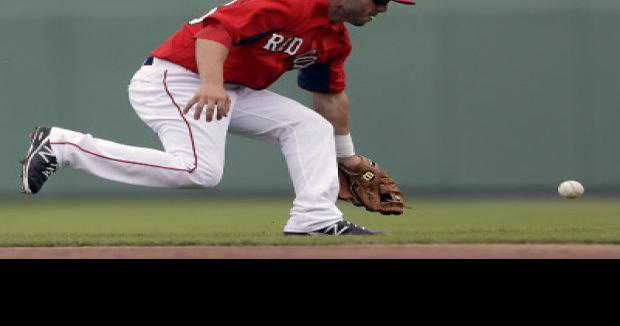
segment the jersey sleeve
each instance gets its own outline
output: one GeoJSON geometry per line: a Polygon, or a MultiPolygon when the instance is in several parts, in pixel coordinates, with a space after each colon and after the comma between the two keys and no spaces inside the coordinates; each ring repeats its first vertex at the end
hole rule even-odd
{"type": "Polygon", "coordinates": [[[232,41],[230,36],[226,30],[219,22],[216,22],[208,25],[204,28],[194,35],[195,38],[204,39],[215,41],[223,45],[229,49],[232,47],[232,41]]]}
{"type": "Polygon", "coordinates": [[[257,40],[263,37],[293,24],[297,21],[308,8],[309,1],[305,0],[237,0],[225,5],[220,6],[208,14],[202,22],[203,26],[216,25],[227,32],[233,45],[239,45],[257,40]]]}
{"type": "Polygon", "coordinates": [[[339,93],[345,90],[346,84],[345,62],[352,50],[351,44],[348,32],[343,26],[342,29],[334,36],[327,38],[323,41],[329,44],[325,47],[330,54],[326,61],[314,64],[299,70],[298,77],[298,86],[309,91],[321,93],[339,93]]]}

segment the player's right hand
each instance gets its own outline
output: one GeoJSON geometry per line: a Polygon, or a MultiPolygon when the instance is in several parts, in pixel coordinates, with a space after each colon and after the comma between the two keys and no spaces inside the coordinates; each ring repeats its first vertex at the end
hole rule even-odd
{"type": "Polygon", "coordinates": [[[202,83],[201,85],[194,95],[183,109],[183,114],[187,114],[194,106],[194,119],[199,120],[203,110],[206,108],[206,121],[210,123],[213,119],[214,112],[217,111],[217,120],[221,120],[223,117],[227,117],[230,107],[230,99],[227,92],[222,85],[202,83]]]}

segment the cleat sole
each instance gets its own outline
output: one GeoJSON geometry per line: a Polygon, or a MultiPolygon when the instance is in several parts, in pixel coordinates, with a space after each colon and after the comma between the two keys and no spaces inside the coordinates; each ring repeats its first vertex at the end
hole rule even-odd
{"type": "Polygon", "coordinates": [[[26,178],[26,169],[30,155],[33,149],[33,144],[34,138],[39,128],[40,127],[35,127],[33,131],[28,134],[28,137],[31,143],[28,151],[25,156],[20,159],[19,162],[21,165],[21,171],[20,175],[21,183],[21,188],[20,192],[23,194],[33,194],[31,190],[28,188],[27,184],[28,182],[26,178]]]}

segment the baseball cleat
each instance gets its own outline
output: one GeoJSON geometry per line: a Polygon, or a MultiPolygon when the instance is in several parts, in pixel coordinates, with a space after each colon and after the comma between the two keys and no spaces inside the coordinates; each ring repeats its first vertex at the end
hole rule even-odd
{"type": "Polygon", "coordinates": [[[21,177],[22,181],[22,188],[21,192],[25,194],[35,194],[40,191],[43,185],[47,180],[58,168],[58,163],[56,157],[53,153],[49,139],[51,127],[43,126],[38,126],[30,135],[31,143],[28,151],[25,157],[20,160],[22,167],[21,177]]]}
{"type": "Polygon", "coordinates": [[[357,225],[345,220],[342,220],[324,228],[314,231],[302,233],[292,232],[284,232],[284,235],[333,235],[337,236],[342,235],[372,235],[383,234],[383,232],[370,230],[364,227],[357,225]]]}

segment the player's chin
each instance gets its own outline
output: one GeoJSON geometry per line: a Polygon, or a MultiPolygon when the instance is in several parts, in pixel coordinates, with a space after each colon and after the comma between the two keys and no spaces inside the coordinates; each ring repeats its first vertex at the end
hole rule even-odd
{"type": "Polygon", "coordinates": [[[374,19],[370,16],[366,17],[360,18],[350,22],[352,25],[357,26],[362,26],[373,20],[374,19]]]}

